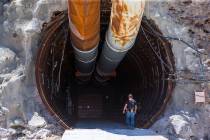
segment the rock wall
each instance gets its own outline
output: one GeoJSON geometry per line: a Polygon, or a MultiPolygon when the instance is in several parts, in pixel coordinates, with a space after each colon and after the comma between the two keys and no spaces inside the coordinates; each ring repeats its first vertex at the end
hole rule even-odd
{"type": "MultiPolygon", "coordinates": [[[[171,101],[162,117],[152,127],[152,129],[161,134],[166,136],[170,139],[176,139],[180,138],[184,139],[203,138],[210,138],[209,134],[210,130],[210,109],[209,111],[210,105],[208,104],[195,104],[194,91],[202,91],[206,89],[209,96],[209,84],[203,82],[197,83],[194,81],[190,81],[179,77],[179,73],[183,73],[183,71],[188,71],[183,75],[187,75],[191,72],[190,77],[199,77],[202,73],[199,56],[197,52],[185,44],[180,41],[174,40],[172,38],[171,42],[173,45],[173,52],[175,56],[176,67],[178,78],[176,82],[177,83],[172,97],[171,101]],[[191,74],[193,73],[201,73],[199,74],[191,74]]],[[[202,22],[200,19],[195,19],[200,16],[204,22],[209,20],[210,18],[205,9],[210,9],[209,2],[205,1],[200,2],[196,1],[186,0],[181,0],[177,1],[160,1],[156,2],[152,1],[148,3],[147,8],[146,15],[154,20],[164,34],[164,36],[169,36],[175,38],[180,38],[185,41],[189,43],[192,47],[198,48],[199,51],[209,55],[201,55],[201,60],[204,66],[204,73],[206,74],[205,78],[209,79],[210,69],[210,65],[208,64],[210,51],[209,52],[210,42],[210,36],[206,31],[198,32],[199,28],[196,28],[195,23],[202,22]],[[204,44],[201,38],[204,40],[206,45],[201,46],[201,44],[204,44]],[[193,38],[192,36],[192,30],[195,30],[193,38]],[[185,22],[179,19],[185,18],[185,22]],[[190,20],[194,22],[187,22],[187,19],[190,20]],[[195,18],[193,21],[191,18],[195,18]],[[206,38],[202,38],[203,35],[206,38]],[[187,17],[191,17],[190,19],[187,17]]],[[[205,24],[201,27],[209,28],[209,23],[205,24]]]]}
{"type": "MultiPolygon", "coordinates": [[[[4,0],[0,2],[0,85],[0,123],[1,127],[7,128],[26,123],[35,116],[38,116],[36,112],[45,118],[48,123],[52,123],[52,119],[43,105],[38,95],[35,82],[34,69],[35,60],[38,47],[38,41],[43,22],[49,21],[53,11],[59,10],[63,10],[67,8],[66,0],[4,0]]],[[[184,139],[197,138],[203,138],[209,134],[210,130],[210,105],[195,105],[194,100],[194,90],[201,90],[201,84],[195,84],[191,82],[183,80],[178,80],[171,102],[168,106],[165,113],[152,127],[153,130],[172,139],[176,139],[180,138],[184,139]]],[[[197,1],[182,0],[177,3],[167,0],[155,1],[148,1],[145,15],[154,20],[164,34],[164,36],[168,36],[180,38],[191,44],[195,42],[195,45],[199,46],[199,51],[205,52],[209,51],[209,40],[210,40],[208,32],[209,26],[204,25],[207,38],[204,43],[198,38],[192,38],[192,32],[189,32],[195,27],[190,24],[186,24],[179,19],[183,15],[172,11],[181,10],[185,11],[185,6],[180,5],[182,3],[187,4],[200,5],[195,3],[197,1]],[[202,47],[197,44],[204,44],[202,47]],[[176,7],[171,8],[172,5],[176,7]]],[[[195,51],[179,41],[171,40],[173,47],[173,52],[175,57],[177,73],[178,72],[185,70],[192,72],[200,71],[199,63],[199,59],[195,51]]],[[[205,70],[210,71],[209,61],[208,57],[202,55],[202,61],[205,62],[205,70]]],[[[2,129],[0,132],[5,132],[2,134],[9,134],[14,132],[12,131],[2,129]]],[[[47,130],[43,130],[40,133],[48,134],[47,130]]],[[[27,130],[26,134],[33,133],[27,130]]],[[[208,25],[210,23],[206,21],[208,25]]]]}
{"type": "MultiPolygon", "coordinates": [[[[38,42],[43,22],[48,22],[53,12],[59,10],[65,10],[67,7],[66,0],[4,0],[0,2],[0,69],[0,123],[1,127],[8,128],[20,126],[23,124],[27,124],[33,117],[35,112],[47,118],[47,123],[50,125],[45,125],[45,127],[49,127],[53,129],[61,129],[57,126],[51,127],[52,119],[46,110],[39,97],[37,92],[35,80],[35,75],[34,68],[36,55],[38,48],[38,42]]],[[[41,131],[40,133],[48,134],[45,130],[35,129],[25,131],[24,135],[35,138],[35,134],[39,135],[37,131],[41,131]],[[32,133],[29,135],[28,133],[32,133]]],[[[7,130],[2,129],[0,132],[0,138],[2,138],[1,134],[6,134],[10,135],[18,134],[16,131],[14,134],[7,130]]]]}

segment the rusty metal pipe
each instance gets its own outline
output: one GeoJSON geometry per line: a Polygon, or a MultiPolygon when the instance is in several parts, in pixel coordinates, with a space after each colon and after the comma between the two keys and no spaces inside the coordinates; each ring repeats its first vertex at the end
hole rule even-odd
{"type": "Polygon", "coordinates": [[[100,39],[100,1],[84,0],[68,0],[68,10],[70,29],[70,33],[71,43],[74,49],[75,59],[76,68],[77,72],[76,75],[79,79],[79,77],[84,80],[89,80],[95,67],[95,63],[98,51],[97,47],[100,39]]]}
{"type": "Polygon", "coordinates": [[[105,79],[108,79],[104,77],[108,77],[111,76],[114,71],[117,67],[118,65],[123,59],[129,50],[130,49],[131,49],[134,44],[140,27],[143,14],[145,5],[145,0],[112,0],[112,8],[109,27],[108,30],[106,34],[105,43],[102,50],[102,54],[101,55],[96,69],[98,74],[105,79]]]}

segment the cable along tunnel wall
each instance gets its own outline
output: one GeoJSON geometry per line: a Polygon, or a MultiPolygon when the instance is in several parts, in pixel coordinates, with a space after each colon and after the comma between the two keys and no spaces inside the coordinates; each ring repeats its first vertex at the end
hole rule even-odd
{"type": "MultiPolygon", "coordinates": [[[[128,91],[132,93],[141,106],[140,110],[137,114],[137,127],[147,128],[152,125],[159,116],[164,110],[171,96],[175,84],[169,80],[175,71],[174,70],[174,57],[172,51],[171,44],[166,40],[156,35],[153,31],[161,33],[153,21],[149,20],[144,16],[142,23],[137,39],[133,48],[132,48],[116,70],[117,74],[115,81],[119,94],[127,94],[122,91],[128,91]]],[[[66,101],[70,95],[74,95],[78,89],[74,89],[76,81],[74,75],[75,71],[73,50],[69,38],[69,29],[68,16],[66,11],[62,12],[55,12],[50,22],[43,25],[42,34],[40,38],[39,51],[37,55],[36,68],[36,78],[39,94],[46,106],[58,122],[66,128],[71,128],[74,124],[76,120],[73,114],[75,106],[69,113],[68,109],[69,105],[66,101]]],[[[108,19],[109,14],[107,10],[101,12],[101,40],[99,46],[99,54],[104,40],[104,36],[109,22],[103,19],[108,19]]],[[[77,100],[76,96],[72,96],[72,102],[77,100]]]]}

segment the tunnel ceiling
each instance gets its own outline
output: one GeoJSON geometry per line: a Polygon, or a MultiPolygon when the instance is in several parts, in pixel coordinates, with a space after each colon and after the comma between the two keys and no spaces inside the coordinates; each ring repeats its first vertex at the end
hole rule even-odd
{"type": "MultiPolygon", "coordinates": [[[[134,96],[138,98],[141,103],[141,110],[137,117],[137,126],[140,127],[147,128],[152,125],[164,110],[171,96],[175,84],[169,80],[174,72],[174,59],[170,43],[156,34],[156,33],[161,34],[158,28],[153,21],[149,20],[144,16],[142,23],[137,39],[134,46],[120,65],[117,70],[117,76],[114,83],[119,83],[120,87],[125,87],[125,89],[134,94],[134,96]]],[[[75,70],[74,65],[74,57],[73,52],[69,38],[69,29],[68,16],[66,11],[61,12],[55,12],[49,23],[43,24],[42,34],[40,38],[39,51],[37,55],[36,68],[36,78],[39,94],[48,109],[59,123],[66,128],[71,128],[75,121],[73,116],[67,114],[65,101],[69,93],[68,88],[74,86],[75,79],[74,74],[75,70]]],[[[101,21],[101,39],[99,49],[104,40],[104,36],[109,22],[109,18],[110,10],[106,7],[110,7],[109,3],[102,4],[101,21]]]]}

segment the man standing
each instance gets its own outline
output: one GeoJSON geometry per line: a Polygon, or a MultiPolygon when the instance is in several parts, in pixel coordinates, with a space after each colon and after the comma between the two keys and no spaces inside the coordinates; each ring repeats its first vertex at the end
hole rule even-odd
{"type": "Polygon", "coordinates": [[[123,110],[123,114],[127,113],[126,114],[126,123],[129,128],[134,128],[135,126],[135,115],[137,111],[137,104],[135,100],[133,99],[133,95],[131,94],[128,95],[128,100],[125,105],[123,110]]]}

